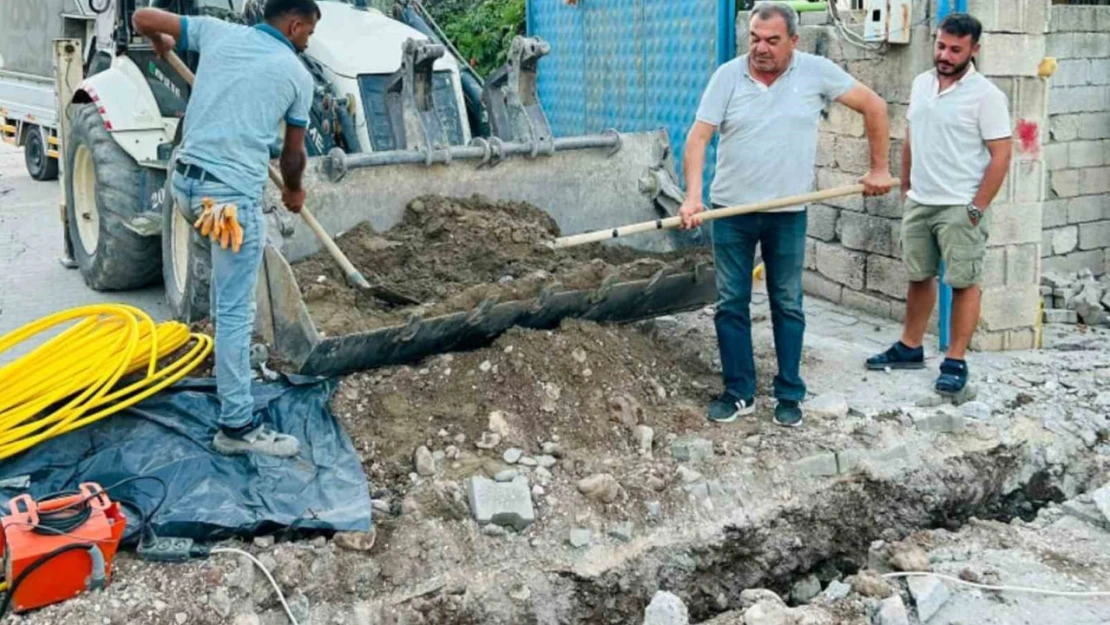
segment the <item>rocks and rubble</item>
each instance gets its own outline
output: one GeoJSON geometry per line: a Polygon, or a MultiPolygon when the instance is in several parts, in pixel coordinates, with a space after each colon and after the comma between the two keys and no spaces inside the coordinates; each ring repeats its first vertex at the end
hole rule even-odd
{"type": "Polygon", "coordinates": [[[1110,320],[1110,277],[1104,276],[1098,281],[1088,268],[1074,274],[1061,274],[1047,273],[1042,276],[1041,289],[1045,313],[1045,323],[1058,324],[1074,324],[1080,322],[1089,326],[1106,325],[1110,320]]]}

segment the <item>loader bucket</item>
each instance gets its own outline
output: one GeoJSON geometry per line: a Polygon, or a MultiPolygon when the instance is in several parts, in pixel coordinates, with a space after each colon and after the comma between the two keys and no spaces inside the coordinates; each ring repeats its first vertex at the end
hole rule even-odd
{"type": "MultiPolygon", "coordinates": [[[[557,140],[549,155],[517,155],[511,143],[503,144],[500,162],[492,166],[484,157],[470,160],[464,147],[449,163],[421,164],[387,162],[414,157],[410,152],[315,158],[304,178],[310,207],[326,231],[336,236],[366,221],[379,233],[399,224],[410,201],[425,195],[464,197],[479,194],[496,201],[527,202],[550,214],[564,235],[668,216],[675,205],[673,172],[666,132],[660,131],[557,140]]],[[[608,322],[630,321],[699,308],[716,299],[714,271],[708,262],[683,270],[668,266],[643,279],[623,280],[612,274],[593,289],[564,291],[556,282],[528,300],[483,302],[472,310],[426,318],[413,317],[396,325],[340,335],[324,335],[311,315],[291,266],[323,249],[311,230],[282,211],[272,211],[271,230],[258,297],[260,330],[265,339],[303,375],[336,375],[358,370],[415,361],[437,353],[481,346],[515,325],[533,328],[553,328],[568,316],[608,322]]],[[[608,243],[653,252],[668,252],[692,245],[687,234],[667,232],[619,239],[608,243]]]]}

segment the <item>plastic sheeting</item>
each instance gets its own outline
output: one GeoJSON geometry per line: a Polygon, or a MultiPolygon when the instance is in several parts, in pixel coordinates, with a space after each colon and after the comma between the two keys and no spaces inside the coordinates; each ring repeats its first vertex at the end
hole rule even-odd
{"type": "MultiPolygon", "coordinates": [[[[0,499],[6,512],[8,499],[28,490],[36,498],[59,491],[76,489],[81,482],[94,481],[105,487],[131,476],[152,475],[162,479],[169,489],[165,502],[151,522],[160,536],[188,537],[202,541],[275,532],[284,529],[291,532],[369,531],[371,524],[371,504],[367,482],[351,441],[327,408],[337,381],[292,376],[282,382],[254,385],[255,410],[261,411],[264,424],[295,436],[301,441],[301,454],[289,460],[256,455],[225,457],[212,450],[219,405],[213,380],[188,380],[124,412],[39,445],[25,453],[0,463],[0,499]]],[[[148,516],[161,498],[162,487],[154,480],[140,480],[123,485],[109,494],[114,498],[130,500],[148,516]]],[[[129,509],[129,537],[138,526],[138,514],[129,509]]]]}

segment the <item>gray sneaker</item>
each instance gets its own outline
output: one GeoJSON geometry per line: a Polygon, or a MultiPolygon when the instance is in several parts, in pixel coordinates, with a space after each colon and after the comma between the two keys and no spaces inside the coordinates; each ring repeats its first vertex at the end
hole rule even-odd
{"type": "Polygon", "coordinates": [[[263,426],[259,427],[239,438],[227,435],[222,429],[216,433],[213,443],[215,450],[225,455],[233,455],[255,453],[284,458],[296,456],[299,450],[299,442],[295,437],[273,431],[263,426]]]}

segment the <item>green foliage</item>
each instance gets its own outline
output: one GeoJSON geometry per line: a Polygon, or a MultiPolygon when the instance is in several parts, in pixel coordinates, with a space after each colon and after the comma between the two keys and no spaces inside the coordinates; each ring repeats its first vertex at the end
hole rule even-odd
{"type": "Polygon", "coordinates": [[[513,38],[525,33],[525,0],[442,0],[438,2],[427,2],[426,6],[451,41],[464,56],[463,62],[469,62],[483,76],[487,76],[503,64],[513,38]]]}

